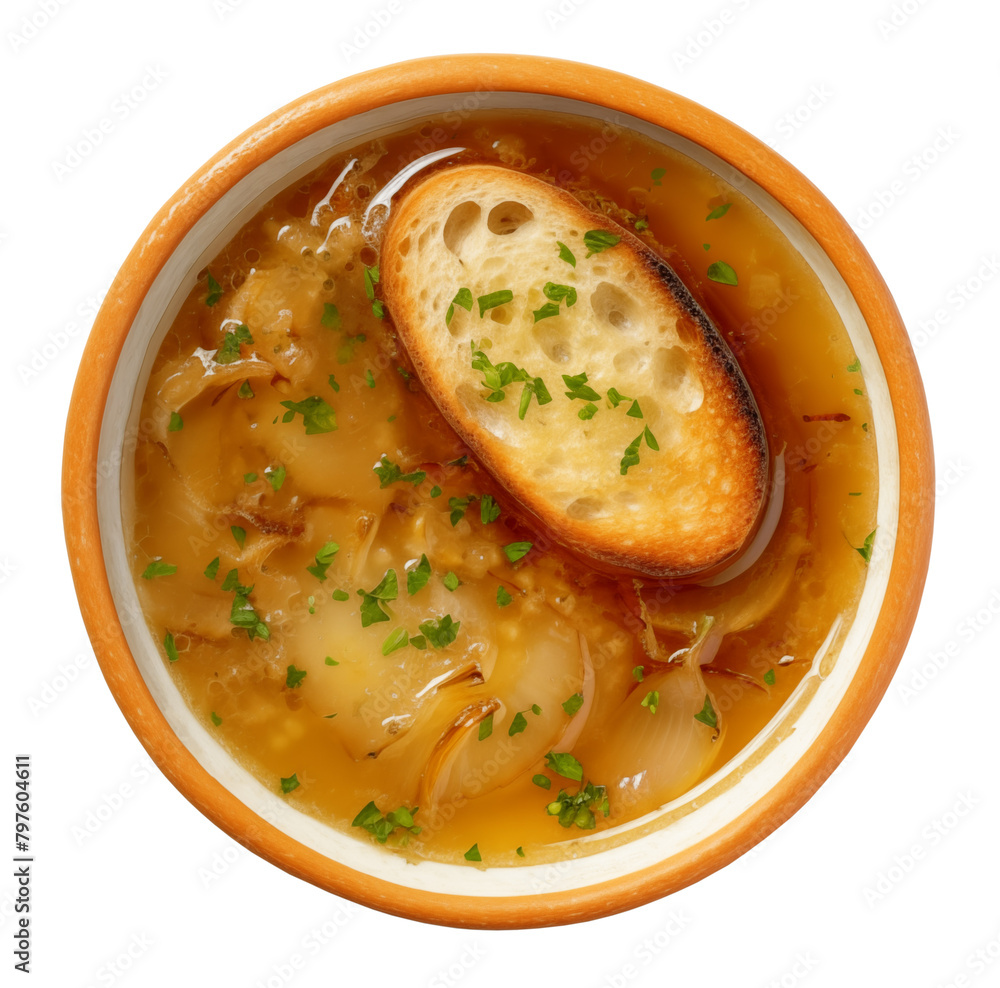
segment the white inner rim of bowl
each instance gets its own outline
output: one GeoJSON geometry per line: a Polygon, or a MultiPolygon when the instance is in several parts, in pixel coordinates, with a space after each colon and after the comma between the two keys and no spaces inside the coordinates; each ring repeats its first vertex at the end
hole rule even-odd
{"type": "Polygon", "coordinates": [[[850,291],[827,255],[782,205],[727,163],[694,143],[632,116],[577,100],[513,93],[458,93],[407,101],[378,108],[322,129],[268,160],[229,191],[198,220],[164,266],[141,305],[118,362],[102,424],[98,464],[120,464],[120,469],[98,470],[97,497],[102,544],[109,580],[129,646],[152,696],[179,739],[209,773],[254,812],[300,842],[363,873],[412,889],[488,897],[564,892],[619,878],[680,854],[740,816],[771,789],[807,751],[849,689],[881,610],[894,552],[899,504],[897,435],[887,385],[871,334],[850,291]],[[694,159],[729,182],[765,212],[818,275],[843,320],[864,370],[879,458],[878,534],[854,624],[832,642],[833,669],[820,653],[792,696],[762,732],[735,758],[692,791],[653,814],[615,829],[619,832],[645,825],[661,814],[689,803],[696,807],[666,827],[591,855],[585,845],[608,838],[607,830],[566,845],[566,860],[555,863],[483,870],[422,860],[415,866],[400,855],[334,829],[294,809],[235,762],[193,716],[171,678],[141,612],[127,556],[123,520],[128,527],[133,493],[133,451],[142,397],[156,351],[199,272],[268,199],[326,159],[427,115],[464,111],[469,108],[549,110],[595,118],[635,130],[694,159]],[[804,691],[818,685],[814,697],[794,721],[788,715],[804,691]],[[772,751],[752,768],[745,767],[757,750],[778,740],[772,751]],[[732,785],[698,805],[699,797],[728,777],[732,785]]]}

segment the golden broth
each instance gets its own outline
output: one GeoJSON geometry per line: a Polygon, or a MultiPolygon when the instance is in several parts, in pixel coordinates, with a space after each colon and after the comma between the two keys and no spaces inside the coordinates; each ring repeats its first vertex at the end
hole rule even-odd
{"type": "Polygon", "coordinates": [[[547,846],[621,823],[674,798],[737,754],[787,699],[839,618],[848,624],[865,578],[865,541],[876,525],[876,458],[864,381],[845,329],[815,275],[750,200],[689,159],[615,126],[566,116],[480,112],[426,121],[334,159],[270,201],[208,266],[163,341],[142,403],[142,437],[136,452],[132,559],[140,599],[175,681],[207,729],[266,786],[330,825],[373,839],[352,821],[372,801],[380,814],[418,806],[411,828],[396,826],[386,845],[420,856],[459,862],[474,845],[486,864],[540,860],[547,846]],[[419,387],[378,303],[377,251],[362,235],[362,213],[374,195],[406,162],[443,145],[469,148],[480,157],[549,177],[635,231],[667,258],[716,322],[738,359],[762,411],[772,457],[783,457],[786,481],[781,517],[764,553],[745,573],[717,586],[674,585],[606,576],[551,543],[477,464],[419,387]],[[717,260],[737,271],[738,285],[718,284],[706,275],[717,260]],[[575,800],[585,781],[607,789],[575,800]]]}

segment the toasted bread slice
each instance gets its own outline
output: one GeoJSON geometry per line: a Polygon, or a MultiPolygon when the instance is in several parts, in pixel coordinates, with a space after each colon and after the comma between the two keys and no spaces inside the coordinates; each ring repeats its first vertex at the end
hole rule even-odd
{"type": "Polygon", "coordinates": [[[473,164],[440,169],[409,189],[393,204],[383,240],[380,266],[385,302],[421,382],[449,422],[499,482],[563,544],[615,569],[669,579],[714,569],[738,552],[754,529],[764,498],[768,456],[759,412],[737,364],[715,328],[668,265],[630,233],[543,180],[498,166],[473,164]]]}

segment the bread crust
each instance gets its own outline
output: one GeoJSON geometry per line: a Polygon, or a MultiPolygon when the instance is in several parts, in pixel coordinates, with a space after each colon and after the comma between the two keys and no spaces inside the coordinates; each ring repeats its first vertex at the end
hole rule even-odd
{"type": "Polygon", "coordinates": [[[727,563],[751,537],[761,512],[767,477],[767,445],[759,410],[732,352],[673,270],[639,239],[604,215],[589,211],[569,193],[535,177],[495,165],[465,164],[444,167],[405,189],[393,202],[382,245],[380,267],[385,304],[424,388],[451,425],[500,484],[561,544],[594,560],[600,568],[671,580],[711,571],[727,563]],[[483,370],[473,369],[473,344],[497,366],[506,360],[543,380],[552,400],[540,405],[533,396],[522,421],[518,416],[523,383],[508,384],[503,401],[488,402],[483,370]],[[591,419],[579,417],[588,401],[568,398],[562,376],[583,374],[600,397],[591,419]],[[461,287],[474,299],[507,289],[514,299],[483,312],[452,303],[461,287]],[[550,299],[543,290],[548,283],[575,288],[576,303],[559,300],[557,316],[535,316],[550,299]],[[583,234],[598,230],[620,239],[612,246],[588,257],[583,234]],[[622,456],[639,433],[639,461],[621,474],[622,456]],[[614,407],[606,397],[612,387],[629,398],[614,407]],[[560,242],[574,254],[575,266],[560,257],[560,242]],[[659,450],[648,443],[647,425],[659,450]]]}

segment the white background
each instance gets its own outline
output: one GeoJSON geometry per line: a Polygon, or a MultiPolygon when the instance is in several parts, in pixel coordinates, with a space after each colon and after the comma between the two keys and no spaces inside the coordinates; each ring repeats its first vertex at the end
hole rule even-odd
{"type": "MultiPolygon", "coordinates": [[[[728,0],[562,0],[502,0],[394,0],[395,14],[363,51],[346,52],[357,30],[388,2],[196,0],[141,4],[131,0],[5,0],[0,11],[0,85],[4,129],[0,230],[5,345],[0,363],[5,455],[0,562],[3,652],[0,820],[13,819],[13,755],[33,756],[33,983],[46,986],[311,986],[376,982],[441,986],[678,984],[719,986],[1000,985],[1000,785],[997,768],[997,488],[998,232],[997,159],[998,7],[987,0],[728,0]],[[304,92],[363,69],[426,54],[483,50],[564,56],[630,73],[701,102],[771,143],[817,184],[856,228],[895,295],[915,343],[934,422],[939,483],[934,558],[922,610],[908,649],[882,705],[843,765],[805,808],[747,857],[686,891],[617,917],[548,931],[484,933],[423,926],[345,903],[251,856],[196,812],[149,763],[106,689],[76,607],[62,536],[59,495],[61,442],[68,400],[95,305],[148,220],[189,174],[243,129],[304,92]],[[68,149],[105,115],[115,127],[80,164],[65,169],[68,149]],[[89,815],[116,808],[95,834],[79,839],[89,815]],[[118,99],[136,86],[144,97],[123,115],[118,99]],[[322,945],[308,932],[325,924],[340,932],[322,945]]],[[[20,984],[12,966],[11,877],[0,879],[0,981],[20,984]]],[[[13,856],[13,834],[0,825],[0,854],[13,856]]]]}

